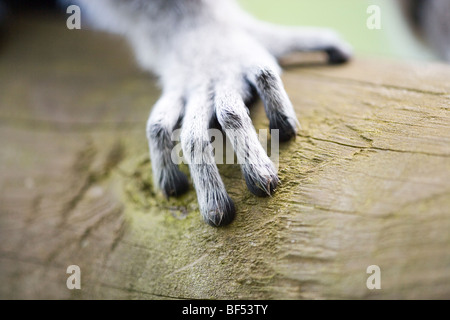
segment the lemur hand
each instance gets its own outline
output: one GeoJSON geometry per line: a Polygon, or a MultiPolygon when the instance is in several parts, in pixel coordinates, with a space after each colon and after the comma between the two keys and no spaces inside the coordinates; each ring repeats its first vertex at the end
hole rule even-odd
{"type": "Polygon", "coordinates": [[[328,54],[330,63],[346,62],[351,56],[351,48],[329,29],[280,27],[261,22],[246,14],[231,0],[76,0],[91,12],[91,16],[99,26],[111,31],[126,35],[134,48],[138,60],[142,67],[157,74],[160,78],[163,89],[162,96],[153,108],[147,124],[147,130],[155,185],[159,187],[166,196],[177,196],[188,190],[188,180],[171,158],[173,146],[172,132],[181,123],[181,143],[184,156],[190,163],[190,172],[197,194],[201,214],[206,222],[214,226],[226,225],[234,219],[235,208],[220,177],[212,152],[208,131],[212,119],[216,119],[231,141],[239,162],[249,190],[257,196],[266,196],[273,193],[279,182],[275,168],[259,142],[245,103],[256,93],[263,101],[271,129],[278,129],[280,140],[285,141],[294,137],[299,127],[299,122],[281,81],[277,58],[294,51],[323,51],[328,54]]]}
{"type": "Polygon", "coordinates": [[[328,53],[331,63],[347,62],[351,54],[349,46],[340,40],[333,32],[326,30],[277,27],[249,20],[247,24],[241,26],[209,21],[186,30],[177,36],[177,48],[166,57],[165,70],[162,75],[163,85],[163,94],[152,110],[147,129],[155,184],[159,186],[166,196],[177,196],[188,190],[188,179],[171,160],[172,141],[171,136],[173,130],[182,118],[181,140],[184,157],[190,162],[190,173],[196,190],[201,213],[205,221],[214,226],[226,225],[234,219],[235,207],[227,193],[216,166],[207,131],[214,116],[232,143],[249,190],[257,196],[266,196],[273,193],[279,182],[275,168],[259,142],[245,103],[252,98],[252,94],[257,93],[264,103],[266,113],[270,121],[270,129],[279,129],[280,140],[285,141],[294,137],[300,125],[281,80],[277,58],[292,51],[301,50],[322,50],[328,53]],[[201,150],[204,163],[199,163],[194,150],[201,150]]]}

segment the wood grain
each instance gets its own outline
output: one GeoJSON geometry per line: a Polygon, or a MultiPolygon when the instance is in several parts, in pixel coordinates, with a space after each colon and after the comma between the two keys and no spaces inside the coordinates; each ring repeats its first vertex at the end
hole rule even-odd
{"type": "MultiPolygon", "coordinates": [[[[167,200],[153,188],[144,129],[149,110],[160,94],[154,80],[137,69],[129,49],[121,39],[89,31],[68,31],[63,20],[55,18],[25,17],[16,21],[1,48],[0,65],[0,299],[179,299],[190,298],[213,299],[374,299],[449,298],[450,292],[450,69],[448,65],[366,59],[357,59],[349,65],[334,67],[309,65],[288,68],[282,77],[303,128],[294,141],[280,147],[279,172],[282,183],[274,196],[266,199],[256,198],[247,190],[238,165],[219,165],[225,184],[238,209],[236,221],[227,228],[213,229],[201,221],[194,189],[181,198],[167,200]],[[82,290],[68,290],[66,268],[73,264],[79,265],[82,272],[82,290]],[[381,290],[368,290],[366,268],[370,265],[381,266],[381,290]]],[[[267,128],[268,122],[260,102],[251,110],[256,129],[267,128]]]]}

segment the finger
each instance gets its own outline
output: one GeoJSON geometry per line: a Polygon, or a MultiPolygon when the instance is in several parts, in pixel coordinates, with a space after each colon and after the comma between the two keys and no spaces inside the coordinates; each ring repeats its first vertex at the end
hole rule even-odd
{"type": "Polygon", "coordinates": [[[231,223],[235,215],[235,207],[233,202],[227,193],[214,160],[213,150],[209,140],[208,131],[210,121],[213,115],[213,105],[210,93],[206,89],[197,91],[191,95],[187,104],[181,132],[181,141],[184,157],[188,161],[191,175],[196,191],[201,214],[206,222],[213,226],[222,226],[231,223]]]}
{"type": "Polygon", "coordinates": [[[185,174],[181,172],[176,164],[172,161],[171,154],[174,144],[172,140],[172,135],[173,131],[181,117],[184,109],[184,105],[182,97],[176,92],[167,92],[162,95],[153,108],[149,117],[147,124],[147,135],[150,151],[150,155],[155,186],[159,187],[166,197],[173,196],[178,196],[184,193],[188,190],[189,186],[188,180],[185,174]]]}
{"type": "Polygon", "coordinates": [[[268,118],[270,122],[270,129],[279,129],[279,137],[281,141],[286,141],[296,136],[297,131],[300,126],[291,102],[290,101],[279,76],[272,68],[267,67],[265,68],[258,67],[250,70],[247,77],[249,81],[256,89],[263,101],[268,118]]]}
{"type": "Polygon", "coordinates": [[[258,196],[266,196],[273,193],[279,181],[276,172],[276,170],[259,141],[255,130],[252,124],[246,107],[241,96],[237,90],[233,90],[233,84],[220,83],[216,86],[214,98],[216,116],[219,122],[232,144],[238,160],[241,165],[242,171],[249,189],[253,193],[258,196]]]}
{"type": "Polygon", "coordinates": [[[272,55],[279,59],[291,53],[298,52],[322,51],[327,53],[329,58],[329,63],[342,63],[351,59],[353,52],[351,46],[341,39],[337,32],[327,28],[313,27],[294,27],[280,26],[254,19],[245,19],[244,26],[272,55]]]}

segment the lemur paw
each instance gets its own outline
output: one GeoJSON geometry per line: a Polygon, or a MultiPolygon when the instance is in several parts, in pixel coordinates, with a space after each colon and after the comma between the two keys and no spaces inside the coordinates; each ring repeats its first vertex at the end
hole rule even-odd
{"type": "MultiPolygon", "coordinates": [[[[239,33],[229,33],[225,41],[210,37],[212,33],[206,28],[185,35],[181,47],[193,51],[173,56],[169,68],[162,76],[164,92],[152,111],[147,128],[155,182],[166,196],[177,196],[189,189],[187,179],[171,158],[174,143],[171,139],[173,130],[181,124],[181,145],[183,156],[189,165],[191,178],[196,189],[200,212],[205,222],[213,226],[221,226],[229,224],[235,217],[236,209],[234,203],[228,195],[214,160],[214,154],[209,135],[210,124],[216,120],[231,143],[235,152],[248,188],[256,196],[269,196],[274,193],[279,183],[276,169],[260,143],[250,118],[246,102],[251,100],[255,94],[261,98],[270,124],[272,140],[286,141],[295,137],[300,126],[279,74],[280,69],[272,52],[248,35],[239,33]],[[192,45],[198,38],[208,39],[208,46],[203,48],[204,52],[192,45]],[[200,52],[203,56],[197,57],[200,52]]],[[[321,42],[314,45],[328,53],[330,63],[341,63],[347,61],[352,56],[351,49],[332,32],[318,30],[317,36],[321,42]]],[[[286,37],[285,47],[289,47],[290,39],[299,40],[298,36],[291,37],[292,32],[280,32],[286,37]]],[[[303,41],[305,45],[311,42],[303,41]]]]}
{"type": "Polygon", "coordinates": [[[214,160],[214,156],[209,134],[210,125],[215,119],[231,143],[235,152],[249,191],[260,197],[272,195],[278,186],[279,180],[275,166],[267,155],[259,140],[250,118],[248,109],[244,102],[250,99],[252,93],[258,94],[262,99],[272,130],[277,130],[278,135],[272,134],[272,140],[278,137],[281,142],[295,137],[299,126],[293,107],[285,91],[276,65],[270,59],[261,65],[243,67],[236,72],[226,72],[219,78],[206,78],[193,81],[194,85],[178,92],[167,90],[156,104],[148,121],[147,130],[155,182],[166,196],[176,196],[188,190],[187,179],[174,163],[171,157],[174,144],[171,137],[173,130],[182,118],[180,139],[184,158],[189,165],[191,176],[196,189],[200,212],[205,222],[213,226],[223,226],[228,224],[234,219],[236,211],[235,205],[227,193],[214,160]]]}
{"type": "Polygon", "coordinates": [[[189,189],[188,179],[179,169],[172,156],[176,147],[173,137],[174,130],[181,127],[180,139],[183,156],[189,165],[190,175],[196,190],[201,215],[208,224],[215,226],[226,225],[234,219],[236,208],[227,193],[214,160],[214,154],[209,135],[210,125],[215,118],[231,142],[244,176],[248,189],[257,196],[268,196],[274,192],[279,183],[276,169],[260,143],[244,103],[252,100],[254,92],[262,99],[270,124],[272,144],[277,136],[281,142],[295,137],[300,126],[292,105],[286,93],[279,75],[281,70],[276,60],[287,54],[299,51],[326,51],[330,63],[341,63],[349,60],[352,54],[349,46],[344,43],[334,31],[324,28],[298,27],[284,27],[262,22],[241,11],[234,1],[165,1],[135,0],[98,1],[78,0],[90,13],[89,17],[95,17],[97,26],[119,34],[126,34],[133,47],[138,62],[143,69],[156,73],[163,88],[163,94],[154,107],[147,123],[147,132],[155,187],[159,188],[166,197],[181,195],[189,189]]]}

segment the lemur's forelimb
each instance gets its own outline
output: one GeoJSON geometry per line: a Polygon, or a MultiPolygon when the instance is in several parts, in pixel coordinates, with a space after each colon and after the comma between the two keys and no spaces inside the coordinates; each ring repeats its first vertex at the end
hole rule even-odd
{"type": "Polygon", "coordinates": [[[159,187],[166,196],[176,196],[188,190],[187,178],[172,161],[171,154],[174,144],[171,138],[174,127],[181,125],[181,144],[184,156],[188,161],[192,180],[196,190],[201,214],[206,222],[214,226],[229,224],[234,217],[236,209],[225,188],[214,160],[213,151],[209,138],[208,131],[212,119],[216,119],[231,141],[249,190],[259,196],[265,196],[273,193],[279,182],[275,168],[259,142],[245,105],[255,92],[262,98],[271,129],[277,129],[281,140],[288,140],[296,136],[299,125],[295,112],[281,81],[277,59],[283,55],[295,51],[326,51],[333,63],[346,61],[350,56],[349,46],[340,40],[336,34],[326,29],[315,29],[280,27],[261,22],[244,13],[234,0],[77,0],[100,28],[125,35],[133,47],[137,60],[143,69],[154,72],[159,78],[164,92],[154,107],[147,123],[147,131],[155,186],[159,187]]]}

